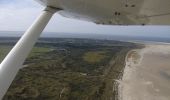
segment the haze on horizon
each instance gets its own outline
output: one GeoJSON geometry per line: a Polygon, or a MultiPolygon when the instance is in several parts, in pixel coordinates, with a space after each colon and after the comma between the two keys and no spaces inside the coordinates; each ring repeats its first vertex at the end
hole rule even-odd
{"type": "MultiPolygon", "coordinates": [[[[88,33],[99,34],[116,35],[135,36],[147,36],[152,37],[150,36],[159,37],[170,37],[170,26],[121,26],[101,25],[97,25],[93,23],[74,19],[65,18],[58,14],[55,14],[52,19],[49,23],[44,31],[47,32],[66,33],[79,33],[84,34],[88,33]]],[[[25,31],[33,22],[43,9],[44,8],[33,0],[7,0],[1,0],[0,3],[0,31],[25,31]]]]}

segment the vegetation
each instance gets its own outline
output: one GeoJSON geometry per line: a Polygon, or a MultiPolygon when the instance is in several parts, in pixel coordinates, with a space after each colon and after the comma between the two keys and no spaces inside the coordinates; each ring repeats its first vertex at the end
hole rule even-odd
{"type": "Polygon", "coordinates": [[[86,52],[83,57],[84,60],[90,63],[94,63],[99,62],[105,58],[106,58],[106,52],[102,51],[94,51],[92,52],[86,52]]]}
{"type": "MultiPolygon", "coordinates": [[[[8,91],[2,100],[111,100],[109,99],[117,100],[117,84],[115,80],[120,79],[122,75],[126,53],[133,48],[137,48],[141,47],[132,43],[113,41],[100,40],[78,39],[51,39],[45,38],[40,40],[39,44],[38,42],[35,47],[25,62],[25,64],[28,66],[21,69],[14,80],[8,91]]],[[[3,51],[4,47],[0,49],[0,56],[3,58],[6,51],[3,51]]],[[[5,48],[9,46],[6,42],[6,46],[5,48]]]]}
{"type": "Polygon", "coordinates": [[[10,46],[4,45],[0,45],[0,63],[7,54],[12,47],[10,46]]]}
{"type": "Polygon", "coordinates": [[[44,53],[49,52],[52,50],[52,49],[44,47],[34,47],[28,58],[35,57],[33,56],[38,56],[44,53]]]}

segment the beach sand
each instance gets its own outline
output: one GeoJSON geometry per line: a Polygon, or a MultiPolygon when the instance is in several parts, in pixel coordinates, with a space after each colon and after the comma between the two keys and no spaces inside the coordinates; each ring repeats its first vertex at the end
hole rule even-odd
{"type": "Polygon", "coordinates": [[[168,44],[147,44],[145,48],[136,50],[133,50],[128,53],[126,59],[126,64],[123,77],[121,81],[120,80],[119,92],[120,100],[170,100],[170,45],[168,44]]]}

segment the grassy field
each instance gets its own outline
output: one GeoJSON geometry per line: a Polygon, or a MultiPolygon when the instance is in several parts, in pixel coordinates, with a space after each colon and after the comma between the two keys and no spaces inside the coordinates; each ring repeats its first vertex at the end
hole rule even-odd
{"type": "Polygon", "coordinates": [[[45,47],[34,47],[28,57],[28,58],[40,55],[44,53],[52,51],[52,49],[45,47]]]}
{"type": "Polygon", "coordinates": [[[86,52],[83,57],[84,60],[88,62],[93,63],[99,62],[107,57],[106,54],[107,51],[98,51],[92,52],[93,51],[89,52],[86,52]]]}
{"type": "MultiPolygon", "coordinates": [[[[38,56],[44,53],[51,51],[53,49],[42,47],[34,47],[28,57],[28,59],[32,57],[38,56]]],[[[4,46],[0,46],[0,63],[2,61],[12,48],[14,46],[2,45],[4,46]]]]}
{"type": "Polygon", "coordinates": [[[3,46],[4,45],[0,46],[0,63],[8,53],[12,47],[13,46],[9,46],[5,45],[3,46]]]}

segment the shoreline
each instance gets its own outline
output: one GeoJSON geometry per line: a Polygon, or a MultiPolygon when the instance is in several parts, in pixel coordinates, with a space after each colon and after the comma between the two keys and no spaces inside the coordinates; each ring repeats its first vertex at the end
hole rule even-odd
{"type": "Polygon", "coordinates": [[[127,68],[125,67],[128,67],[128,64],[126,63],[128,59],[128,57],[131,53],[132,55],[132,52],[139,51],[141,49],[145,48],[146,46],[142,44],[144,47],[143,47],[139,49],[140,48],[134,49],[129,50],[126,54],[126,56],[124,60],[125,61],[125,65],[123,69],[122,68],[123,72],[122,70],[122,75],[119,75],[118,81],[117,79],[116,82],[115,87],[117,87],[117,90],[118,94],[116,100],[123,100],[121,95],[122,89],[121,90],[122,86],[122,82],[124,75],[125,72],[128,72],[126,70],[127,68]]]}
{"type": "MultiPolygon", "coordinates": [[[[123,87],[122,83],[123,84],[122,80],[124,79],[125,74],[132,74],[128,72],[130,72],[130,68],[129,70],[128,66],[129,68],[128,64],[129,65],[127,62],[130,54],[131,55],[133,52],[141,50],[139,49],[133,49],[127,52],[129,53],[126,54],[125,61],[125,67],[124,68],[122,77],[119,79],[118,92],[118,100],[123,100],[122,91],[123,91],[122,87],[123,87]]],[[[146,48],[146,47],[147,46],[143,47],[146,48]]],[[[141,49],[143,49],[142,47],[141,49]]]]}
{"type": "Polygon", "coordinates": [[[170,84],[170,80],[168,79],[170,76],[170,68],[168,68],[170,64],[168,61],[169,59],[170,61],[170,45],[166,43],[156,44],[158,43],[154,44],[145,44],[145,47],[141,49],[136,49],[132,50],[127,53],[125,63],[126,63],[123,74],[122,80],[120,80],[119,85],[119,90],[118,88],[119,96],[119,100],[169,100],[170,98],[167,94],[167,92],[170,92],[170,88],[166,89],[165,85],[170,84]],[[160,67],[163,66],[160,64],[165,64],[164,68],[160,67]],[[160,73],[165,73],[162,75],[160,75],[160,73]],[[163,77],[168,77],[167,79],[163,79],[165,78],[163,77]],[[168,71],[168,72],[165,71],[169,70],[168,71]],[[155,99],[158,98],[160,99],[155,99]],[[162,82],[163,80],[163,84],[162,82]]]}

